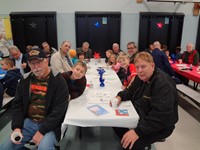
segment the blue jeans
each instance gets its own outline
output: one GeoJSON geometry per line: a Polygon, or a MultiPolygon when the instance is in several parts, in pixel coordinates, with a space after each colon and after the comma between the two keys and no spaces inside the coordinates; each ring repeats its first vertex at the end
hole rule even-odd
{"type": "MultiPolygon", "coordinates": [[[[31,141],[33,137],[38,130],[41,124],[37,123],[34,122],[27,118],[26,118],[24,122],[24,125],[22,130],[23,138],[21,142],[21,144],[13,144],[10,139],[11,138],[6,139],[6,140],[0,147],[1,150],[19,150],[23,149],[26,142],[31,141]]],[[[51,132],[46,133],[43,138],[39,145],[38,146],[38,150],[53,150],[55,149],[54,146],[57,142],[55,135],[53,131],[49,131],[51,132]]]]}

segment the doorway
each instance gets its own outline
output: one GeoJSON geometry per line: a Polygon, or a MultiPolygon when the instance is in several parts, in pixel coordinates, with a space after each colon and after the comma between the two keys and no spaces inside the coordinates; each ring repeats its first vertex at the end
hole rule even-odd
{"type": "Polygon", "coordinates": [[[11,12],[10,14],[13,39],[14,45],[15,45],[19,48],[22,53],[26,53],[26,46],[29,45],[36,45],[40,47],[41,47],[42,42],[47,41],[50,45],[52,47],[58,48],[57,41],[57,33],[56,16],[56,12],[11,12]]]}
{"type": "Polygon", "coordinates": [[[141,12],[140,15],[139,34],[139,50],[142,51],[148,48],[150,44],[151,44],[155,41],[158,41],[162,44],[168,45],[167,46],[171,53],[174,53],[176,47],[181,45],[182,31],[184,18],[184,14],[182,13],[171,13],[151,12],[141,12]]]}
{"type": "Polygon", "coordinates": [[[119,12],[75,12],[76,32],[76,48],[81,47],[83,42],[89,42],[91,48],[93,52],[97,52],[100,53],[101,57],[105,57],[105,54],[106,50],[111,49],[113,43],[120,43],[120,37],[121,17],[121,13],[119,12]]]}

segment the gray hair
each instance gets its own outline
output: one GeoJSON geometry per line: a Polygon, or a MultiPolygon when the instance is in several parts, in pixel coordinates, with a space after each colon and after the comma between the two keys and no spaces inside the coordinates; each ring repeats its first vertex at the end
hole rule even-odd
{"type": "Polygon", "coordinates": [[[159,41],[155,41],[153,44],[153,45],[155,48],[159,48],[160,50],[161,46],[161,45],[159,41]]]}
{"type": "Polygon", "coordinates": [[[89,47],[89,43],[87,42],[83,42],[82,47],[84,45],[89,47]]]}
{"type": "Polygon", "coordinates": [[[63,43],[67,43],[66,42],[70,44],[71,46],[71,42],[66,40],[61,43],[61,47],[65,44],[63,43]]]}
{"type": "Polygon", "coordinates": [[[12,49],[13,50],[19,51],[18,47],[13,45],[9,46],[9,53],[12,49]]]}

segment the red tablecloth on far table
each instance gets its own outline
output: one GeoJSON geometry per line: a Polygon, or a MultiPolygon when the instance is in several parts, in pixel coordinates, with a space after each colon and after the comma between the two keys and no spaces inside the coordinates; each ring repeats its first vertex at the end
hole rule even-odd
{"type": "MultiPolygon", "coordinates": [[[[195,82],[200,83],[200,71],[199,69],[198,71],[196,66],[193,66],[193,70],[192,71],[190,70],[181,70],[181,67],[182,69],[184,64],[178,64],[174,63],[176,64],[171,64],[172,67],[175,72],[191,80],[195,82]]],[[[187,67],[189,67],[189,64],[187,64],[187,67]]]]}

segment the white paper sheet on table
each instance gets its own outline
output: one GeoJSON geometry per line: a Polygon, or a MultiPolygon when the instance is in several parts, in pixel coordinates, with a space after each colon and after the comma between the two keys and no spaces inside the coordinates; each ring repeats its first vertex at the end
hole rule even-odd
{"type": "Polygon", "coordinates": [[[68,110],[68,112],[63,123],[64,124],[74,125],[78,126],[87,127],[98,126],[123,127],[132,128],[136,126],[138,121],[138,115],[133,106],[130,100],[125,102],[122,102],[119,107],[115,108],[110,107],[110,105],[108,104],[98,104],[102,107],[107,111],[108,111],[108,113],[100,116],[98,116],[91,112],[91,111],[87,108],[95,104],[87,104],[86,106],[82,107],[78,104],[79,105],[73,105],[73,107],[69,107],[68,110]],[[117,116],[115,113],[115,109],[127,109],[129,113],[129,116],[117,116]]]}
{"type": "Polygon", "coordinates": [[[110,96],[110,92],[97,91],[96,93],[95,91],[89,99],[89,102],[87,103],[95,103],[97,104],[102,103],[109,103],[111,98],[110,96]]]}

